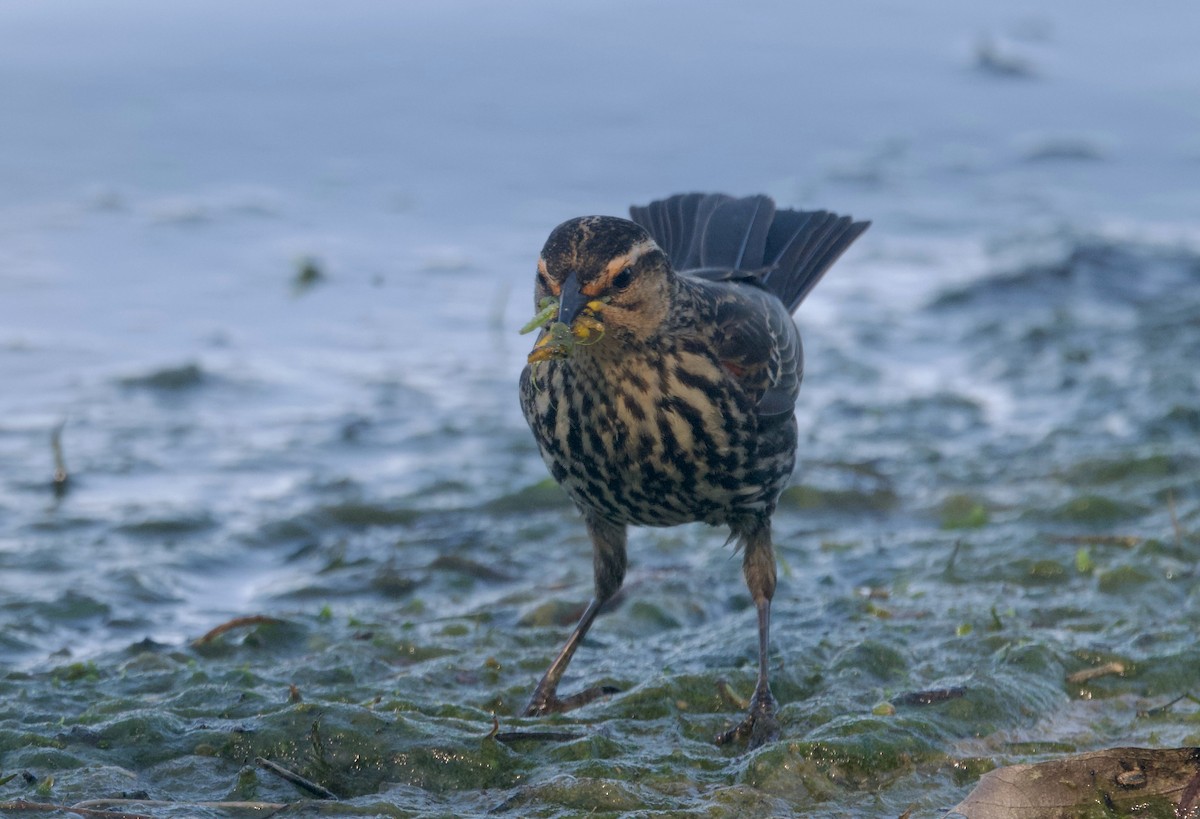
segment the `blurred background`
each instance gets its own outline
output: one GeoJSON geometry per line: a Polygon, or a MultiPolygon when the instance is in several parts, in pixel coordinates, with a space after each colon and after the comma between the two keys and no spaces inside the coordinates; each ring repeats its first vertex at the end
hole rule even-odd
{"type": "Polygon", "coordinates": [[[253,777],[254,755],[272,756],[382,815],[675,811],[707,815],[825,810],[837,815],[937,815],[992,766],[1114,744],[1199,744],[1195,700],[1153,708],[1198,691],[1196,562],[1200,524],[1200,52],[1200,6],[1014,2],[988,7],[948,3],[625,2],[206,2],[74,4],[55,1],[0,3],[0,701],[0,799],[43,793],[65,801],[134,792],[169,799],[296,798],[291,786],[253,777]],[[746,756],[708,744],[739,710],[716,695],[717,678],[751,690],[754,615],[724,533],[701,526],[636,533],[626,602],[597,625],[564,686],[607,681],[628,692],[555,722],[579,733],[566,743],[481,744],[494,711],[509,726],[537,728],[513,717],[592,590],[589,548],[578,516],[548,478],[517,407],[515,382],[531,341],[515,332],[533,314],[533,265],[546,234],[560,221],[690,190],[772,194],[781,206],[834,209],[875,223],[797,313],[808,355],[798,471],[776,521],[783,572],[775,612],[775,677],[786,741],[746,756]],[[945,706],[887,709],[904,692],[955,688],[966,694],[945,706]],[[194,645],[213,626],[250,614],[277,618],[194,645]],[[1068,674],[1109,663],[1122,670],[1078,684],[1068,674]],[[70,478],[55,487],[56,450],[70,478]]]}

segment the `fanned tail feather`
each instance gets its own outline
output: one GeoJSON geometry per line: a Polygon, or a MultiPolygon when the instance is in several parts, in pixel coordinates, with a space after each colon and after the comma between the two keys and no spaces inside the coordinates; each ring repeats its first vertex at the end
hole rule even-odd
{"type": "Polygon", "coordinates": [[[632,219],[648,231],[680,272],[704,269],[706,278],[719,278],[716,271],[727,271],[726,278],[747,278],[746,273],[754,274],[765,288],[776,295],[793,312],[843,252],[871,225],[825,211],[777,210],[773,201],[765,195],[737,198],[728,195],[691,193],[677,195],[630,209],[632,219]]]}

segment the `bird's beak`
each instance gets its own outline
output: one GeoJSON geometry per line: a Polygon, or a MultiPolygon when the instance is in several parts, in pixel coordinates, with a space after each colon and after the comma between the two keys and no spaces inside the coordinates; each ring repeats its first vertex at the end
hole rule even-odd
{"type": "Polygon", "coordinates": [[[559,299],[559,308],[557,321],[570,327],[580,312],[586,305],[589,299],[582,293],[581,286],[576,273],[571,271],[562,284],[559,299]]]}

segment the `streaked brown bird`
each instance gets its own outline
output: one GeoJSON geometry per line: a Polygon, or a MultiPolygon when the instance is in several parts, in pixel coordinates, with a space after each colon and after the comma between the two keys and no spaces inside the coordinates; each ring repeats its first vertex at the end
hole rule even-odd
{"type": "Polygon", "coordinates": [[[571,636],[536,687],[524,714],[530,716],[570,710],[616,691],[598,686],[561,698],[556,691],[564,671],[602,607],[620,588],[626,571],[626,535],[628,525],[669,526],[695,521],[728,526],[743,555],[743,573],[758,612],[758,678],[746,718],[716,739],[717,743],[748,737],[751,748],[778,737],[776,703],[767,681],[770,604],[777,583],[770,517],[794,467],[797,438],[794,410],[803,373],[802,341],[791,314],[841,254],[870,224],[824,211],[777,210],[771,198],[692,193],[631,208],[632,221],[606,215],[569,219],[552,231],[538,259],[535,300],[542,313],[527,327],[543,326],[520,380],[520,403],[548,468],[583,513],[593,547],[595,594],[571,636]]]}

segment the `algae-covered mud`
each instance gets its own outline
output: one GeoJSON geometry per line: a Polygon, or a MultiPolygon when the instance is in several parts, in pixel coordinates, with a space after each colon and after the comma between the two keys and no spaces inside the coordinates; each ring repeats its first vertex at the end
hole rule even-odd
{"type": "Polygon", "coordinates": [[[88,11],[53,2],[0,7],[0,77],[0,158],[0,807],[23,800],[156,816],[308,815],[371,816],[940,816],[992,769],[1116,747],[1200,746],[1200,193],[1197,9],[1178,1],[1150,20],[1134,9],[1014,4],[999,12],[876,3],[812,15],[790,5],[581,4],[348,6],[345,16],[284,4],[129,3],[88,11]],[[781,577],[773,612],[772,684],[781,706],[782,740],[753,752],[711,743],[737,720],[755,679],[754,611],[723,531],[697,526],[633,532],[627,588],[575,656],[563,692],[602,683],[621,692],[573,713],[535,720],[516,716],[592,592],[589,546],[579,517],[547,475],[517,408],[515,380],[532,342],[517,332],[533,310],[533,263],[547,232],[561,220],[692,188],[769,193],[788,206],[825,207],[875,221],[797,314],[807,350],[799,466],[775,519],[781,577]],[[324,800],[259,762],[276,763],[338,797],[324,800]]]}

